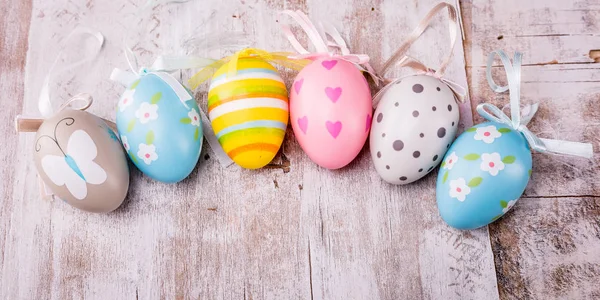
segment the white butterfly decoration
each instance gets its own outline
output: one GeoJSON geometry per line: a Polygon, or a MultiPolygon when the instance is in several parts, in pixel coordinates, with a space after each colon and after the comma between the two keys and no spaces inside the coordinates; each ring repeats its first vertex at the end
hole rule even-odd
{"type": "Polygon", "coordinates": [[[45,155],[41,161],[42,169],[53,183],[58,186],[66,185],[67,189],[76,199],[81,200],[85,199],[87,195],[87,184],[101,184],[105,182],[107,178],[105,170],[92,160],[97,157],[97,147],[87,132],[80,130],[75,130],[68,139],[67,150],[64,156],[52,155],[45,155]]]}

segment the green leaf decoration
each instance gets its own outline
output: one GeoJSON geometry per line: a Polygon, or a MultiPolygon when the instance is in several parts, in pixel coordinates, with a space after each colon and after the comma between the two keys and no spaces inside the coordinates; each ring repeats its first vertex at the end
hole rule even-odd
{"type": "Polygon", "coordinates": [[[502,208],[506,208],[508,205],[508,203],[504,200],[502,200],[501,199],[500,204],[502,208]]]}
{"type": "Polygon", "coordinates": [[[532,172],[531,168],[528,172],[529,176],[530,178],[532,174],[532,172]]]}
{"type": "Polygon", "coordinates": [[[137,158],[130,152],[129,153],[128,152],[129,156],[133,162],[137,164],[138,162],[137,158]]]}
{"type": "Polygon", "coordinates": [[[511,155],[504,157],[502,160],[502,162],[506,164],[510,164],[514,163],[516,159],[515,156],[509,156],[511,155]]]}
{"type": "Polygon", "coordinates": [[[147,133],[146,138],[146,144],[149,145],[153,144],[154,138],[154,132],[151,130],[147,133]]]}
{"type": "Polygon", "coordinates": [[[446,162],[444,161],[442,161],[441,166],[442,169],[446,164],[446,162]]]}
{"type": "Polygon", "coordinates": [[[132,90],[136,88],[140,82],[139,78],[138,80],[137,80],[131,85],[129,89],[132,90]]]}
{"type": "Polygon", "coordinates": [[[447,170],[444,174],[442,181],[442,185],[443,184],[447,181],[448,176],[448,172],[447,170]]]}
{"type": "Polygon", "coordinates": [[[501,133],[507,133],[511,132],[511,129],[507,128],[501,128],[497,130],[501,133]]]}
{"type": "Polygon", "coordinates": [[[472,127],[468,129],[467,128],[466,132],[474,132],[478,129],[476,127],[472,127]]]}
{"type": "Polygon", "coordinates": [[[155,104],[159,102],[162,97],[162,92],[158,92],[152,96],[151,99],[151,104],[155,104]]]}
{"type": "Polygon", "coordinates": [[[128,123],[127,128],[127,132],[131,132],[132,131],[134,127],[136,122],[135,118],[133,119],[128,123]]]}
{"type": "Polygon", "coordinates": [[[197,127],[195,131],[194,138],[195,141],[197,141],[199,137],[199,128],[197,127]]]}
{"type": "Polygon", "coordinates": [[[467,185],[472,188],[480,185],[482,181],[482,177],[473,177],[475,178],[471,179],[467,185]]]}
{"type": "Polygon", "coordinates": [[[180,118],[180,122],[184,124],[189,124],[191,123],[191,119],[186,117],[181,119],[180,118]]]}
{"type": "Polygon", "coordinates": [[[480,157],[480,155],[475,153],[471,153],[466,155],[465,154],[464,159],[472,161],[474,160],[478,160],[480,157]]]}

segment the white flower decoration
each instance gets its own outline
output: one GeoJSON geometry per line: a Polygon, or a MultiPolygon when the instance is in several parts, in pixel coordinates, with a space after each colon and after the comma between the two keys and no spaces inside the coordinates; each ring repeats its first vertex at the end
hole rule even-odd
{"type": "Polygon", "coordinates": [[[188,113],[188,117],[189,117],[191,121],[191,125],[198,126],[200,126],[200,117],[196,109],[192,108],[193,109],[189,112],[188,113]]]}
{"type": "Polygon", "coordinates": [[[125,150],[128,152],[130,149],[130,145],[129,145],[127,137],[123,135],[121,135],[121,141],[125,150]]]}
{"type": "Polygon", "coordinates": [[[476,132],[474,138],[476,140],[481,140],[486,143],[489,144],[493,143],[495,139],[501,136],[502,134],[498,131],[496,127],[492,125],[489,126],[476,128],[476,132]]]}
{"type": "Polygon", "coordinates": [[[458,178],[458,179],[450,181],[450,189],[449,193],[452,198],[456,198],[460,201],[463,202],[466,198],[467,195],[470,194],[471,189],[468,187],[464,178],[458,178]]]}
{"type": "Polygon", "coordinates": [[[482,161],[480,167],[481,170],[484,171],[489,172],[491,176],[496,176],[501,169],[502,171],[505,167],[505,164],[502,162],[500,154],[495,152],[496,153],[483,153],[481,156],[482,161]]]}
{"type": "Polygon", "coordinates": [[[455,152],[453,152],[446,158],[444,168],[450,170],[459,159],[455,152]]]}
{"type": "Polygon", "coordinates": [[[156,120],[158,117],[157,109],[158,111],[158,105],[145,102],[140,105],[139,109],[135,112],[135,116],[140,120],[140,123],[145,124],[152,120],[156,120]]]}
{"type": "Polygon", "coordinates": [[[135,101],[134,100],[133,96],[135,91],[134,89],[129,89],[127,90],[126,90],[119,101],[118,106],[118,107],[121,113],[122,112],[135,101]]]}
{"type": "Polygon", "coordinates": [[[511,200],[508,202],[506,207],[504,208],[503,209],[503,213],[507,213],[516,203],[518,199],[514,199],[516,200],[511,200]]]}
{"type": "Polygon", "coordinates": [[[140,144],[139,145],[139,149],[137,153],[137,156],[143,160],[147,165],[150,165],[152,161],[156,161],[158,158],[157,152],[156,154],[155,150],[155,146],[153,144],[149,145],[142,143],[140,144]]]}

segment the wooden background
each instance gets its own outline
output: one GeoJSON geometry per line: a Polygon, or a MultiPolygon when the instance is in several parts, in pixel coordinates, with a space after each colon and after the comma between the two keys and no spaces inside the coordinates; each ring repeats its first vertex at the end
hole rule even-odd
{"type": "MultiPolygon", "coordinates": [[[[354,0],[331,1],[209,0],[159,6],[149,11],[140,11],[141,1],[15,0],[0,2],[0,87],[2,103],[0,130],[4,141],[0,150],[3,203],[0,207],[0,299],[462,299],[600,299],[600,170],[597,153],[592,161],[535,154],[533,176],[524,196],[512,212],[488,228],[472,231],[457,231],[446,226],[438,216],[434,192],[436,172],[409,186],[393,186],[383,183],[372,166],[367,147],[351,165],[339,171],[325,171],[309,161],[289,130],[282,152],[268,169],[253,171],[220,167],[205,147],[200,163],[189,178],[175,186],[154,182],[132,167],[130,191],[126,204],[111,214],[91,214],[78,211],[59,201],[49,202],[39,200],[32,154],[33,134],[15,134],[12,120],[18,114],[36,116],[39,88],[53,60],[62,49],[72,59],[87,45],[61,43],[71,30],[81,24],[101,30],[106,37],[106,45],[96,61],[55,77],[52,93],[57,102],[81,91],[93,94],[96,101],[90,111],[111,120],[122,87],[108,80],[112,67],[127,67],[122,51],[123,40],[131,43],[145,66],[158,54],[183,54],[198,45],[195,54],[219,57],[231,53],[224,50],[206,50],[205,45],[184,43],[192,38],[218,40],[209,33],[244,32],[248,44],[272,50],[292,50],[278,28],[276,12],[282,9],[303,9],[313,20],[326,19],[338,27],[355,53],[368,53],[378,69],[436,1],[354,0]]],[[[600,148],[600,64],[594,63],[600,48],[600,1],[596,0],[466,0],[460,2],[466,40],[456,50],[447,77],[470,87],[470,103],[462,107],[461,128],[482,121],[473,111],[477,103],[488,101],[504,106],[509,96],[493,94],[484,78],[486,54],[495,49],[524,51],[522,102],[540,102],[540,111],[530,126],[539,136],[589,142],[600,148]]],[[[439,18],[410,52],[434,68],[449,49],[445,17],[439,18]]],[[[205,107],[206,85],[195,96],[205,107]]],[[[295,74],[287,72],[284,77],[289,85],[295,74]]],[[[181,72],[183,80],[191,73],[181,72]]]]}

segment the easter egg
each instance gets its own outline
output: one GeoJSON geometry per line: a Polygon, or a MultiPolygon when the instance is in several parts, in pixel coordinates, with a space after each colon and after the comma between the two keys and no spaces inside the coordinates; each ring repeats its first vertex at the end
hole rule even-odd
{"type": "Polygon", "coordinates": [[[71,205],[82,210],[92,212],[109,212],[119,207],[125,199],[129,185],[129,171],[126,157],[119,141],[112,129],[99,117],[84,111],[65,109],[45,120],[38,129],[34,146],[34,159],[40,177],[54,194],[71,205]]]}
{"type": "Polygon", "coordinates": [[[486,225],[501,217],[513,206],[523,193],[531,176],[532,160],[531,152],[526,140],[522,134],[500,123],[488,122],[472,127],[459,136],[449,149],[442,165],[437,179],[436,190],[436,195],[439,212],[444,221],[453,227],[460,229],[475,229],[486,225]]]}
{"type": "Polygon", "coordinates": [[[268,164],[274,157],[278,151],[284,139],[288,118],[288,99],[285,84],[275,68],[263,59],[256,57],[241,57],[236,62],[236,74],[228,74],[228,69],[232,61],[224,65],[216,71],[212,79],[208,95],[208,106],[209,116],[215,134],[225,153],[236,163],[243,168],[252,169],[260,168],[268,164]]]}
{"type": "Polygon", "coordinates": [[[415,75],[404,78],[400,81],[393,84],[383,95],[375,111],[371,129],[370,142],[370,149],[374,165],[381,178],[392,184],[405,184],[413,182],[425,176],[439,164],[456,134],[459,118],[459,108],[455,100],[454,94],[446,84],[434,77],[426,75],[415,75]]]}
{"type": "Polygon", "coordinates": [[[116,121],[119,134],[124,147],[135,166],[146,175],[156,180],[168,183],[173,183],[181,181],[189,175],[197,164],[200,154],[203,137],[199,109],[190,92],[168,73],[160,72],[141,74],[138,79],[129,86],[120,99],[118,104],[116,121]]]}
{"type": "Polygon", "coordinates": [[[301,147],[313,162],[325,168],[332,169],[338,169],[347,165],[358,155],[364,144],[371,126],[372,108],[370,90],[365,78],[355,65],[344,60],[333,58],[323,58],[314,61],[300,71],[295,80],[290,95],[290,107],[291,121],[294,133],[301,147]]]}

